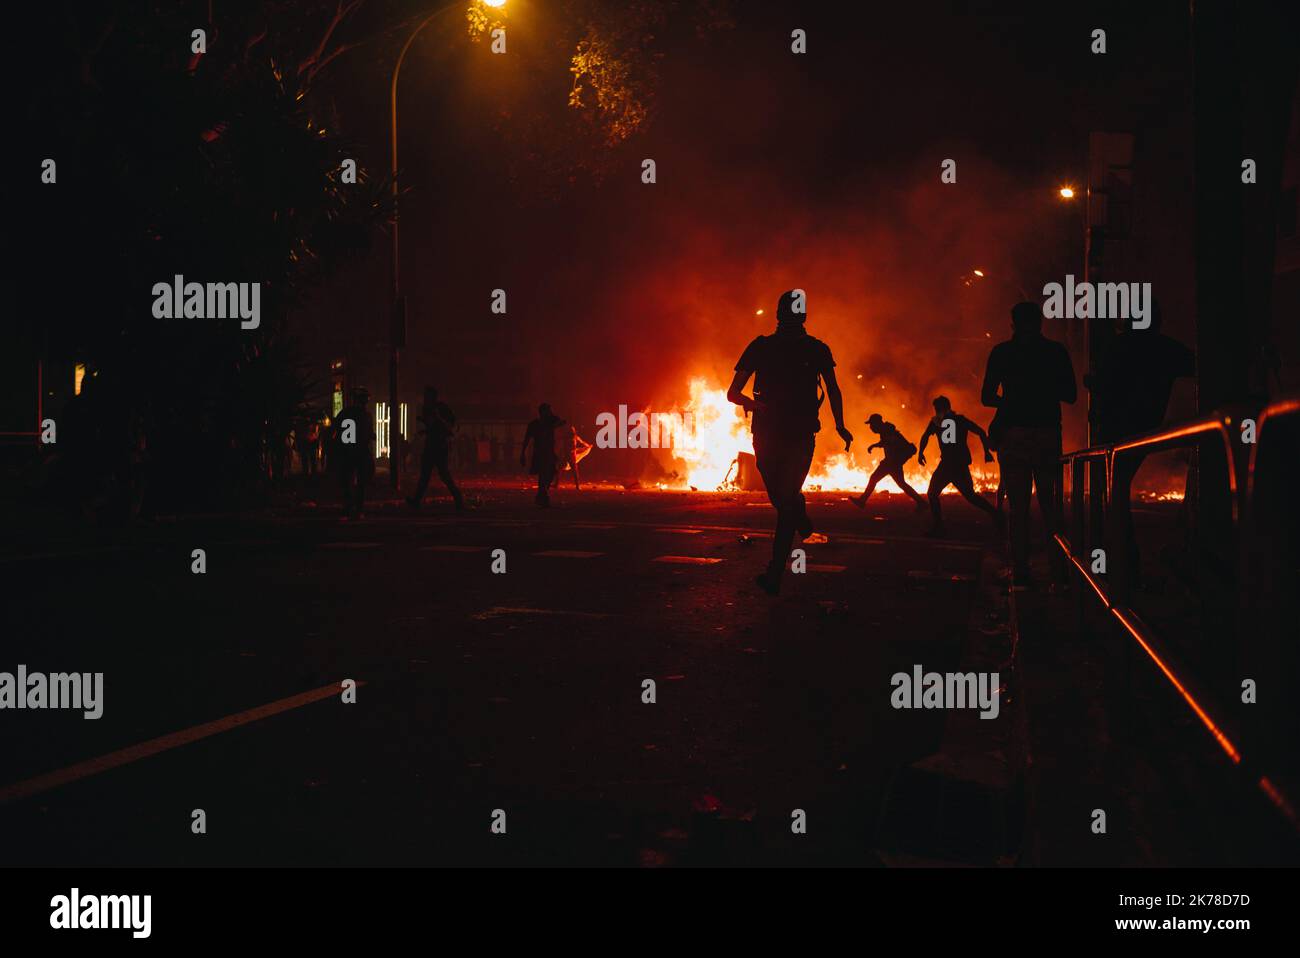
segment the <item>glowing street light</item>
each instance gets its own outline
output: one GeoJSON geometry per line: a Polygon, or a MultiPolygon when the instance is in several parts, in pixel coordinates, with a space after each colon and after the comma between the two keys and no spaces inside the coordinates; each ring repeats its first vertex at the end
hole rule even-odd
{"type": "Polygon", "coordinates": [[[1075,192],[1073,188],[1069,186],[1064,186],[1059,189],[1059,195],[1062,199],[1067,200],[1074,198],[1075,192]]]}

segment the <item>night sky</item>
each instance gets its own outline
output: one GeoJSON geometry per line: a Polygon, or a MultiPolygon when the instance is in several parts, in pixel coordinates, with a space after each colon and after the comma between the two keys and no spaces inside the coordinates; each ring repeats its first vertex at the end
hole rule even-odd
{"type": "MultiPolygon", "coordinates": [[[[1070,270],[1082,271],[1082,210],[1060,203],[1053,191],[1063,182],[1083,185],[1089,129],[1122,128],[1138,119],[1171,125],[1188,107],[1186,8],[1177,2],[1086,13],[999,4],[892,6],[847,22],[838,7],[792,13],[774,4],[737,4],[733,26],[698,36],[677,15],[657,43],[659,78],[654,114],[643,130],[611,152],[604,181],[556,182],[534,166],[507,129],[525,113],[562,113],[566,47],[539,3],[510,8],[508,56],[494,56],[455,22],[418,40],[403,69],[399,98],[401,158],[409,192],[402,209],[403,271],[411,324],[403,375],[439,380],[446,394],[495,413],[524,414],[530,389],[583,421],[602,408],[681,402],[689,375],[706,373],[721,386],[746,341],[767,329],[778,292],[796,285],[810,290],[809,330],[833,346],[856,420],[874,398],[852,393],[855,377],[902,392],[890,413],[912,427],[900,405],[946,389],[959,405],[973,406],[988,342],[1006,334],[1009,305],[1070,270]],[[1088,53],[1089,30],[1104,21],[1111,45],[1105,57],[1088,53]],[[508,316],[489,313],[489,291],[500,286],[509,294],[508,316]],[[947,157],[958,159],[958,184],[941,185],[938,165],[947,157]],[[807,30],[809,53],[790,54],[789,31],[807,30]],[[988,283],[966,289],[958,278],[975,267],[986,271],[988,283]],[[640,183],[640,161],[656,159],[658,183],[640,183]]],[[[344,276],[299,318],[318,332],[323,358],[343,345],[368,360],[376,386],[385,381],[380,339],[386,307],[387,246],[370,261],[344,276]]],[[[322,87],[372,170],[386,168],[388,51],[376,46],[345,54],[322,87]]],[[[1170,177],[1189,176],[1185,162],[1170,177]]]]}

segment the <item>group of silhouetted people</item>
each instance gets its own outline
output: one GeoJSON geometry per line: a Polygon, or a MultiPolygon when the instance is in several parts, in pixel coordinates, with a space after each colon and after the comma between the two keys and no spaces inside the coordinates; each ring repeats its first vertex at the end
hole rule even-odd
{"type": "MultiPolygon", "coordinates": [[[[928,507],[933,521],[927,535],[944,535],[940,495],[950,485],[1002,529],[1002,494],[1008,503],[1013,582],[1023,585],[1029,578],[1030,502],[1035,488],[1048,536],[1059,531],[1058,496],[1062,442],[1061,403],[1075,403],[1078,389],[1067,348],[1043,335],[1041,307],[1026,301],[1011,309],[1012,337],[994,347],[988,357],[981,392],[982,405],[996,410],[987,431],[940,395],[918,446],[876,412],[865,421],[878,438],[868,449],[884,453],[862,494],[849,500],[863,508],[881,480],[889,476],[922,512],[928,507]],[[969,437],[979,439],[986,462],[999,461],[1001,475],[996,506],[975,490],[969,437]],[[925,497],[908,483],[903,468],[914,455],[923,467],[930,437],[938,441],[939,457],[925,497]]],[[[808,539],[814,528],[802,490],[812,463],[822,403],[828,400],[838,434],[849,451],[854,437],[847,428],[831,348],[805,331],[806,309],[803,290],[789,290],[779,297],[775,332],[754,338],[738,360],[727,398],[753,416],[751,425],[756,465],[777,516],[771,559],[756,581],[769,595],[778,593],[795,537],[808,539]],[[753,376],[753,397],[743,393],[753,376]]],[[[1162,421],[1175,378],[1194,374],[1194,355],[1161,332],[1158,306],[1150,330],[1129,330],[1116,337],[1087,383],[1094,392],[1094,428],[1104,442],[1157,428],[1162,421]]],[[[331,426],[332,462],[337,462],[346,514],[359,516],[374,469],[374,429],[366,409],[369,393],[359,388],[331,426]]],[[[526,429],[519,461],[537,478],[536,504],[544,508],[561,469],[571,469],[579,489],[578,463],[592,447],[544,402],[526,429]]],[[[460,511],[464,499],[449,470],[449,452],[457,421],[434,387],[426,387],[419,421],[425,437],[418,488],[406,502],[418,510],[435,471],[460,511]]],[[[1053,579],[1059,580],[1064,566],[1057,551],[1050,549],[1053,579]]],[[[1124,467],[1134,472],[1141,459],[1134,457],[1124,467]]]]}
{"type": "MultiPolygon", "coordinates": [[[[865,422],[879,438],[867,450],[882,449],[883,457],[861,495],[850,500],[861,508],[886,476],[923,511],[927,498],[933,521],[928,535],[943,535],[940,495],[950,484],[1001,528],[1003,494],[1009,507],[1013,588],[1029,582],[1030,503],[1035,488],[1049,538],[1060,530],[1058,494],[1062,448],[1061,404],[1077,401],[1077,386],[1071,359],[1064,345],[1043,336],[1041,307],[1024,301],[1011,309],[1012,337],[994,347],[988,357],[981,392],[981,404],[996,411],[987,431],[954,409],[945,395],[933,399],[934,412],[917,446],[876,412],[865,422]],[[980,441],[986,462],[1000,462],[1000,482],[996,506],[975,491],[968,440],[972,434],[980,441]],[[931,435],[939,441],[940,456],[925,498],[906,481],[903,468],[913,455],[925,466],[925,450],[931,435]]],[[[804,291],[791,289],[778,299],[776,331],[753,339],[738,361],[727,398],[751,413],[756,464],[778,517],[772,557],[756,583],[770,594],[778,593],[795,534],[806,539],[814,529],[801,490],[810,468],[823,398],[829,399],[835,426],[848,451],[853,438],[844,424],[843,404],[830,347],[807,333],[804,291]],[[742,392],[752,375],[755,381],[753,398],[742,392]]],[[[1163,421],[1175,378],[1195,375],[1195,357],[1186,347],[1161,333],[1158,304],[1149,330],[1125,329],[1099,359],[1097,377],[1086,380],[1094,395],[1094,430],[1103,443],[1157,429],[1163,421]]],[[[1120,511],[1132,566],[1137,562],[1130,518],[1120,511]]],[[[1061,581],[1064,570],[1060,551],[1049,549],[1053,581],[1061,581]]],[[[1142,459],[1134,455],[1123,466],[1131,480],[1142,459]]]]}
{"type": "MultiPolygon", "coordinates": [[[[359,386],[352,391],[350,404],[338,413],[330,428],[331,462],[335,464],[340,484],[345,519],[362,517],[367,487],[373,478],[375,432],[368,409],[369,391],[359,386]]],[[[572,471],[576,488],[581,489],[578,464],[590,451],[592,447],[544,403],[539,407],[538,418],[528,424],[520,456],[520,464],[537,477],[536,503],[542,507],[549,506],[549,493],[561,470],[572,471]],[[528,460],[529,445],[533,450],[531,465],[528,460]]],[[[449,460],[451,443],[455,433],[456,418],[450,407],[440,399],[436,387],[426,386],[421,412],[417,417],[424,440],[419,481],[416,490],[406,501],[413,511],[420,509],[435,471],[452,497],[456,511],[464,511],[464,498],[451,473],[449,460]]]]}
{"type": "MultiPolygon", "coordinates": [[[[1075,402],[1077,388],[1066,348],[1042,336],[1040,307],[1024,302],[1012,310],[1013,336],[990,353],[981,397],[984,404],[998,410],[988,433],[967,417],[955,412],[946,396],[934,399],[935,414],[922,436],[919,450],[891,423],[874,413],[866,422],[880,438],[869,449],[881,448],[885,456],[854,503],[861,507],[886,475],[922,509],[926,500],[906,480],[902,468],[914,453],[924,466],[926,445],[933,434],[939,441],[940,460],[932,476],[927,496],[933,520],[930,535],[943,534],[940,494],[949,485],[955,486],[965,499],[1000,522],[996,507],[974,491],[968,437],[973,433],[982,444],[987,462],[999,451],[1011,515],[1013,574],[1019,582],[1028,578],[1030,488],[1036,485],[1048,530],[1057,530],[1056,489],[1061,442],[1060,402],[1075,402]]],[[[776,332],[755,338],[740,356],[728,398],[751,413],[756,463],[778,517],[771,559],[756,581],[769,595],[778,593],[795,534],[805,539],[814,529],[801,490],[811,464],[822,399],[829,399],[837,431],[848,450],[853,438],[844,424],[842,396],[834,374],[835,363],[829,346],[807,333],[805,300],[802,290],[791,290],[779,297],[776,332]],[[753,398],[742,393],[751,376],[755,379],[753,398]]]]}

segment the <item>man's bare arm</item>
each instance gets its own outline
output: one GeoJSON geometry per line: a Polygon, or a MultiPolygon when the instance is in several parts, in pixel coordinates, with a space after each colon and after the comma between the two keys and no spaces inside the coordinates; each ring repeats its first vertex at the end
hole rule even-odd
{"type": "Polygon", "coordinates": [[[752,412],[757,406],[757,401],[748,396],[744,395],[743,391],[753,373],[753,370],[737,369],[735,375],[727,393],[728,400],[734,404],[740,406],[747,412],[752,412]]]}
{"type": "Polygon", "coordinates": [[[981,393],[981,402],[983,406],[997,408],[1000,404],[1000,398],[998,394],[999,381],[993,367],[993,360],[994,354],[990,353],[987,363],[981,393]]]}
{"type": "Polygon", "coordinates": [[[846,442],[845,451],[849,449],[854,438],[845,425],[843,410],[843,397],[836,378],[833,367],[828,367],[823,374],[827,396],[839,436],[846,442]]]}
{"type": "Polygon", "coordinates": [[[988,437],[986,431],[976,423],[967,418],[968,429],[978,437],[982,447],[986,461],[992,461],[992,455],[988,443],[988,437]]]}

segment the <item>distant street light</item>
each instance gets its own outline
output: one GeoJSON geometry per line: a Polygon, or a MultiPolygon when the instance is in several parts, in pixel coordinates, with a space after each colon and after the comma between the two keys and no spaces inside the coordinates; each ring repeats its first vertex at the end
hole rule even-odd
{"type": "Polygon", "coordinates": [[[1072,187],[1064,186],[1059,189],[1059,194],[1062,199],[1069,200],[1075,196],[1075,192],[1072,187]]]}

